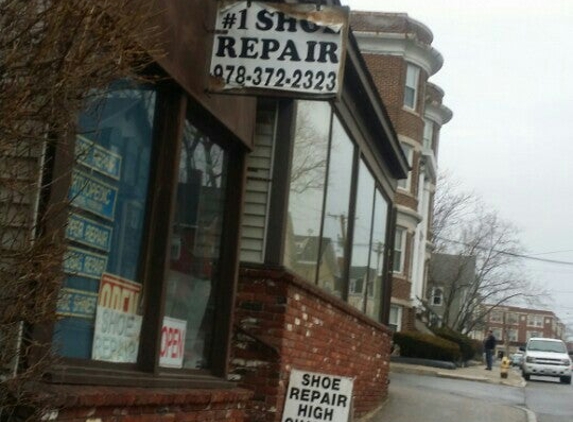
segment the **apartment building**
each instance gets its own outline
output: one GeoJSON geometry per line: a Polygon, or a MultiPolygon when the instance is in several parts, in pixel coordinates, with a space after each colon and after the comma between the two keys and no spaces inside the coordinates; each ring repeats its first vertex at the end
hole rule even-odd
{"type": "MultiPolygon", "coordinates": [[[[483,339],[487,330],[491,329],[498,341],[497,352],[505,352],[512,353],[518,350],[520,346],[524,346],[530,338],[535,337],[556,338],[565,340],[566,332],[566,325],[551,311],[512,306],[496,306],[487,314],[483,329],[476,330],[471,334],[473,338],[479,339],[483,339]]],[[[492,305],[483,305],[486,307],[492,307],[492,305]]]]}
{"type": "Polygon", "coordinates": [[[436,183],[440,130],[452,117],[452,111],[443,104],[444,91],[428,79],[441,69],[444,57],[432,46],[433,34],[426,26],[406,14],[353,11],[351,15],[351,26],[376,86],[385,104],[403,150],[408,159],[410,170],[408,177],[399,181],[396,197],[397,213],[394,253],[390,323],[395,330],[414,329],[416,325],[416,318],[422,299],[426,297],[428,266],[432,248],[431,237],[433,199],[436,183]]]}

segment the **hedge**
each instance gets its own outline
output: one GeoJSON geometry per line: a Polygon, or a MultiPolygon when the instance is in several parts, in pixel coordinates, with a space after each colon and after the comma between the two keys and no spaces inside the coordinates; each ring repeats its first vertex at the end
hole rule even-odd
{"type": "Polygon", "coordinates": [[[455,343],[433,335],[410,331],[398,332],[394,333],[393,338],[394,343],[400,347],[400,356],[407,357],[430,359],[455,362],[461,358],[460,347],[455,343]]]}
{"type": "Polygon", "coordinates": [[[444,327],[432,329],[437,336],[458,344],[461,353],[461,357],[463,361],[467,361],[472,359],[478,354],[479,350],[476,349],[474,341],[468,337],[458,332],[454,331],[449,328],[444,327]]]}

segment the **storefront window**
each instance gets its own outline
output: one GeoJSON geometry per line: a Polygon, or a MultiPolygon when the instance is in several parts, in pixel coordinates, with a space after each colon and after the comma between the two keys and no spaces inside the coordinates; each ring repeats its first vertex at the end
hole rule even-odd
{"type": "Polygon", "coordinates": [[[287,241],[285,247],[285,265],[307,280],[314,282],[316,278],[318,258],[320,247],[320,235],[328,150],[328,145],[331,117],[331,106],[326,102],[298,101],[297,106],[296,127],[290,185],[287,241]]]}
{"type": "Polygon", "coordinates": [[[375,319],[380,320],[381,305],[383,290],[384,259],[386,247],[386,229],[388,221],[388,202],[384,197],[380,191],[376,188],[374,210],[374,216],[372,234],[372,240],[370,250],[370,265],[373,270],[374,277],[370,283],[367,298],[366,314],[375,319]]]}
{"type": "Polygon", "coordinates": [[[137,362],[142,316],[141,297],[140,263],[148,189],[153,126],[156,94],[152,89],[118,87],[107,94],[80,116],[79,122],[80,132],[76,138],[75,149],[76,163],[72,171],[72,181],[68,196],[71,206],[66,232],[69,245],[64,260],[64,270],[67,276],[59,298],[54,338],[58,353],[62,356],[116,362],[137,362]]]}
{"type": "Polygon", "coordinates": [[[358,309],[364,311],[366,295],[372,294],[372,284],[376,276],[375,261],[370,262],[370,255],[371,239],[375,184],[374,179],[367,167],[361,159],[360,163],[358,177],[358,188],[356,200],[356,211],[354,221],[354,232],[352,246],[352,256],[350,272],[354,274],[359,274],[362,284],[366,287],[365,291],[358,294],[349,294],[349,303],[358,309]]]}
{"type": "Polygon", "coordinates": [[[332,129],[332,139],[330,148],[329,169],[327,188],[327,194],[324,217],[324,227],[322,237],[323,251],[321,264],[319,270],[318,284],[323,289],[341,297],[342,295],[345,260],[345,250],[347,242],[348,216],[350,200],[354,146],[338,118],[334,115],[332,129]]]}
{"type": "Polygon", "coordinates": [[[121,86],[110,91],[80,116],[75,150],[76,162],[73,168],[69,192],[70,210],[66,236],[69,245],[64,260],[65,281],[59,298],[53,344],[61,357],[120,363],[145,362],[154,355],[160,368],[213,369],[211,348],[216,331],[215,310],[219,288],[222,235],[227,186],[228,154],[213,136],[195,125],[189,116],[183,124],[183,134],[177,145],[164,146],[173,154],[152,154],[159,146],[153,147],[156,90],[121,86]],[[161,205],[162,214],[158,218],[171,223],[171,230],[160,234],[147,219],[148,206],[159,207],[148,193],[154,166],[177,168],[176,174],[158,174],[153,183],[176,184],[172,212],[169,205],[161,205]],[[165,258],[169,264],[164,274],[162,266],[149,271],[143,258],[153,247],[155,240],[168,243],[167,250],[159,251],[158,264],[165,258]],[[145,329],[162,328],[157,337],[159,356],[152,350],[143,350],[144,341],[155,336],[141,329],[146,315],[145,329]],[[176,156],[179,163],[161,161],[176,156]],[[164,295],[151,298],[150,292],[164,295]],[[144,305],[144,296],[150,301],[144,305]],[[146,353],[145,360],[139,353],[146,353]]]}
{"type": "Polygon", "coordinates": [[[170,263],[161,341],[160,366],[176,368],[205,369],[211,366],[209,359],[212,341],[211,334],[213,330],[216,283],[219,264],[221,237],[227,179],[227,153],[204,133],[199,130],[190,122],[186,120],[179,165],[179,172],[175,216],[172,225],[170,263]]]}
{"type": "Polygon", "coordinates": [[[388,202],[379,190],[374,176],[362,158],[356,167],[357,147],[329,103],[319,102],[299,101],[289,197],[289,218],[285,243],[284,264],[309,282],[338,297],[346,299],[350,304],[375,319],[379,319],[382,304],[386,230],[388,222],[388,202]],[[358,177],[354,216],[350,216],[353,180],[358,177]],[[352,227],[353,239],[347,238],[352,227]],[[347,255],[350,251],[352,263],[347,255]]]}

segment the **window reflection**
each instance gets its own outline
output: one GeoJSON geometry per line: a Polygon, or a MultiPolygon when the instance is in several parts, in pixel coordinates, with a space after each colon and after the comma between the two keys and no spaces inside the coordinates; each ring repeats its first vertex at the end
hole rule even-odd
{"type": "Polygon", "coordinates": [[[186,121],[182,144],[174,221],[172,227],[172,239],[165,311],[162,331],[160,367],[208,368],[214,315],[214,297],[219,259],[227,177],[227,153],[209,137],[196,128],[191,122],[186,121]]]}
{"type": "Polygon", "coordinates": [[[317,267],[320,244],[319,240],[325,182],[331,112],[330,105],[326,102],[299,101],[297,107],[295,140],[291,173],[288,216],[287,238],[285,248],[284,264],[309,281],[314,282],[316,278],[317,267]]]}
{"type": "Polygon", "coordinates": [[[138,278],[148,189],[151,148],[156,95],[154,90],[141,87],[132,87],[122,82],[106,93],[80,115],[79,122],[80,133],[76,136],[75,149],[76,164],[72,170],[72,181],[68,196],[71,206],[66,232],[69,246],[64,259],[64,270],[67,276],[60,293],[57,310],[58,320],[55,326],[54,342],[61,356],[117,362],[136,362],[137,358],[142,312],[140,305],[142,286],[138,278]]]}
{"type": "Polygon", "coordinates": [[[378,320],[382,302],[386,230],[388,219],[388,203],[376,186],[376,181],[365,162],[361,161],[358,169],[354,168],[356,146],[328,103],[298,101],[296,137],[294,147],[289,203],[289,213],[284,260],[285,265],[310,282],[338,297],[345,297],[344,290],[348,276],[348,303],[378,320]],[[358,171],[355,218],[351,221],[349,217],[353,172],[358,171]],[[348,239],[349,227],[353,227],[353,239],[348,239]],[[348,262],[347,251],[352,251],[352,262],[348,262]]]}
{"type": "Polygon", "coordinates": [[[373,279],[369,281],[369,285],[367,299],[366,314],[374,319],[379,320],[382,302],[383,292],[383,283],[386,230],[388,218],[388,203],[383,196],[381,192],[377,189],[375,194],[374,215],[372,234],[372,240],[370,250],[370,267],[374,270],[373,275],[373,279]]]}
{"type": "Polygon", "coordinates": [[[350,270],[351,277],[356,287],[355,291],[349,291],[349,303],[358,309],[364,310],[365,306],[365,297],[372,294],[372,284],[376,276],[376,262],[370,260],[371,232],[374,201],[374,189],[375,183],[372,175],[363,161],[361,159],[360,163],[358,177],[358,188],[356,200],[356,209],[354,225],[354,233],[352,245],[352,258],[350,270]]]}
{"type": "Polygon", "coordinates": [[[347,242],[348,214],[350,198],[354,146],[336,115],[333,119],[329,164],[329,168],[324,225],[322,239],[322,251],[319,271],[318,284],[321,288],[338,296],[342,297],[343,280],[345,264],[345,247],[347,242]]]}

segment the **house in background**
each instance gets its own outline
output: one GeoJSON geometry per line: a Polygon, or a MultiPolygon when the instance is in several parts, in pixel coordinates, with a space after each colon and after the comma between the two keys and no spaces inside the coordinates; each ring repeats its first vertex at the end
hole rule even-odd
{"type": "Polygon", "coordinates": [[[455,328],[463,311],[463,307],[467,305],[468,297],[468,293],[472,286],[475,280],[475,276],[476,260],[475,256],[465,256],[445,254],[433,254],[430,263],[429,276],[428,278],[426,303],[430,313],[428,317],[430,325],[441,326],[446,326],[451,328],[455,328]]]}
{"type": "Polygon", "coordinates": [[[410,171],[407,178],[399,181],[396,197],[397,209],[397,226],[395,235],[390,323],[395,329],[415,329],[417,316],[421,309],[421,301],[426,295],[428,264],[432,249],[430,241],[433,201],[436,182],[440,130],[452,117],[452,111],[443,104],[444,91],[428,79],[442,68],[443,57],[432,45],[433,35],[427,27],[406,14],[354,11],[351,14],[351,26],[378,91],[385,104],[403,150],[409,161],[410,171]]]}

